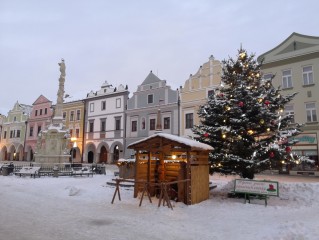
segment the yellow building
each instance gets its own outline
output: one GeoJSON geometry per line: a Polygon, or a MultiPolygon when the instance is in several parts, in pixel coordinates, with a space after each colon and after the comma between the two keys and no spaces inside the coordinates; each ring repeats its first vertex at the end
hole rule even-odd
{"type": "Polygon", "coordinates": [[[263,59],[262,69],[265,79],[269,78],[274,75],[273,83],[275,87],[281,86],[281,93],[286,96],[298,92],[298,93],[290,103],[285,106],[285,113],[293,115],[295,123],[304,123],[303,132],[299,135],[295,137],[299,142],[292,148],[293,152],[300,155],[307,155],[318,163],[318,141],[319,125],[317,113],[319,109],[319,97],[318,93],[319,77],[319,37],[307,36],[296,33],[292,33],[289,37],[277,46],[257,58],[260,63],[263,59]]]}
{"type": "Polygon", "coordinates": [[[72,146],[70,146],[71,150],[70,155],[71,153],[72,162],[82,162],[83,160],[82,156],[83,154],[83,133],[84,125],[85,109],[85,105],[83,100],[79,100],[77,101],[67,102],[63,103],[63,110],[62,112],[65,123],[66,128],[69,129],[71,137],[71,142],[72,146]]]}
{"type": "Polygon", "coordinates": [[[188,80],[186,80],[183,88],[181,88],[180,93],[181,106],[180,107],[180,136],[188,137],[194,135],[192,131],[193,126],[199,124],[200,120],[197,113],[200,106],[206,103],[209,95],[214,94],[214,89],[219,86],[221,81],[222,67],[221,62],[217,60],[216,61],[212,55],[208,62],[204,63],[194,75],[191,74],[188,80]]]}

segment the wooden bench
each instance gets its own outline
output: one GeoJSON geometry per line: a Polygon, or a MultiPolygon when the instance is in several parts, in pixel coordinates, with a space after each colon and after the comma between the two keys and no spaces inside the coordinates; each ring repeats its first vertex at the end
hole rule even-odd
{"type": "Polygon", "coordinates": [[[235,184],[233,193],[238,194],[244,194],[245,198],[245,204],[248,199],[249,204],[251,198],[255,198],[266,201],[265,202],[265,206],[267,206],[267,199],[271,196],[279,196],[279,183],[275,181],[259,180],[236,179],[235,179],[235,184]]]}
{"type": "Polygon", "coordinates": [[[15,172],[15,175],[19,175],[20,177],[23,176],[29,176],[34,178],[37,177],[35,176],[40,177],[39,171],[40,169],[40,167],[22,167],[19,171],[15,172]]]}
{"type": "Polygon", "coordinates": [[[304,170],[290,170],[289,173],[290,175],[301,176],[299,175],[304,176],[314,176],[318,175],[316,173],[316,171],[304,170]]]}
{"type": "Polygon", "coordinates": [[[72,169],[71,174],[73,176],[84,176],[82,175],[86,176],[85,175],[89,177],[91,175],[93,178],[93,172],[90,168],[84,167],[80,168],[82,169],[72,169]]]}

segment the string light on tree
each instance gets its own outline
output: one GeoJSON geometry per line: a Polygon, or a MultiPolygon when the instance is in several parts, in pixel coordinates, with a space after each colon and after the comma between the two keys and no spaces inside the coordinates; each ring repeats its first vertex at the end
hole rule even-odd
{"type": "Polygon", "coordinates": [[[288,96],[284,96],[280,93],[280,89],[275,89],[272,83],[272,79],[264,80],[260,70],[262,65],[255,60],[253,54],[249,55],[244,49],[240,49],[236,58],[223,61],[222,83],[216,91],[218,93],[213,98],[209,98],[206,104],[199,108],[198,115],[201,120],[200,124],[193,128],[196,140],[205,142],[214,147],[214,151],[210,155],[211,171],[220,171],[235,172],[247,177],[252,178],[255,172],[263,169],[268,169],[278,165],[282,159],[288,159],[287,154],[291,154],[291,146],[287,147],[290,141],[281,141],[281,131],[293,131],[289,137],[300,134],[300,124],[290,125],[292,117],[287,116],[280,118],[283,113],[285,104],[289,103],[293,99],[296,94],[292,94],[288,96]]]}

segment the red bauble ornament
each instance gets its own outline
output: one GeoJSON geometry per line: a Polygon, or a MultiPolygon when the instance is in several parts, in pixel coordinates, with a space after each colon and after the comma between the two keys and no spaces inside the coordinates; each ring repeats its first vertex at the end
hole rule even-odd
{"type": "Polygon", "coordinates": [[[224,95],[225,94],[221,93],[220,92],[219,97],[224,97],[224,95]]]}
{"type": "Polygon", "coordinates": [[[275,154],[273,153],[275,152],[270,152],[269,155],[270,158],[273,158],[275,154]]]}
{"type": "Polygon", "coordinates": [[[288,145],[285,149],[286,153],[290,153],[291,151],[291,149],[288,145]]]}
{"type": "Polygon", "coordinates": [[[271,103],[270,102],[269,100],[265,100],[264,102],[267,106],[271,103]]]}
{"type": "Polygon", "coordinates": [[[242,101],[238,103],[239,108],[240,107],[243,107],[244,105],[244,103],[242,101]]]}
{"type": "Polygon", "coordinates": [[[209,137],[209,134],[208,133],[204,133],[204,137],[207,137],[205,138],[209,137]]]}

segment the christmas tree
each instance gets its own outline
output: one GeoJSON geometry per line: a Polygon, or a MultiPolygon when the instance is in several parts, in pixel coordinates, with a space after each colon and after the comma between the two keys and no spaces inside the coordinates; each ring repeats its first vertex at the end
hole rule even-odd
{"type": "Polygon", "coordinates": [[[262,63],[258,63],[254,58],[254,54],[248,55],[244,49],[239,49],[237,59],[223,60],[223,72],[221,80],[221,84],[214,94],[210,96],[206,104],[200,107],[198,113],[201,120],[199,125],[195,126],[193,130],[196,136],[195,139],[201,142],[211,145],[215,149],[210,154],[211,173],[216,171],[227,174],[232,173],[240,174],[242,177],[253,178],[255,173],[265,169],[278,169],[282,163],[294,164],[303,159],[292,154],[291,147],[297,142],[288,140],[289,138],[301,132],[301,125],[293,122],[293,116],[284,114],[284,106],[293,99],[297,93],[286,96],[281,95],[280,86],[276,89],[272,84],[272,80],[274,76],[270,79],[265,80],[262,75],[261,68],[262,63]]]}

